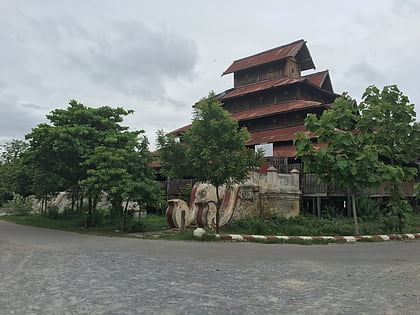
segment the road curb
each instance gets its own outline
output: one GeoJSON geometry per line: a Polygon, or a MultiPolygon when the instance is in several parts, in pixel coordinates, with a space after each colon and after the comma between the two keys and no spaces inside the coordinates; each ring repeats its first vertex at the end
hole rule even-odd
{"type": "Polygon", "coordinates": [[[303,241],[323,241],[342,242],[351,243],[359,241],[379,241],[402,240],[409,240],[420,239],[420,233],[411,233],[409,234],[399,234],[377,235],[349,236],[282,236],[260,235],[229,234],[216,234],[216,238],[221,240],[248,241],[277,241],[281,242],[296,241],[296,240],[303,241]]]}

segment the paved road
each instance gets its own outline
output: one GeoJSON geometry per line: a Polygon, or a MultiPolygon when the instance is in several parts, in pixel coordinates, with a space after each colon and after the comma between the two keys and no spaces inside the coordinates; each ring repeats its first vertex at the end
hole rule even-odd
{"type": "Polygon", "coordinates": [[[263,314],[420,314],[420,241],[402,242],[362,243],[343,245],[268,245],[248,243],[220,243],[183,242],[97,237],[17,225],[0,221],[0,314],[263,314]]]}

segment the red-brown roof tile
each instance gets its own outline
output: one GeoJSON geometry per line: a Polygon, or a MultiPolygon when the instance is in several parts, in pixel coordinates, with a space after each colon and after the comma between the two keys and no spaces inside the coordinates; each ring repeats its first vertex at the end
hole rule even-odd
{"type": "MultiPolygon", "coordinates": [[[[296,155],[297,151],[295,146],[291,145],[274,145],[273,148],[273,156],[276,157],[296,157],[296,155]]],[[[326,143],[314,143],[315,150],[318,150],[326,147],[326,143]]]]}
{"type": "Polygon", "coordinates": [[[301,77],[308,79],[309,82],[318,86],[319,87],[321,87],[324,82],[325,79],[328,74],[328,70],[326,70],[324,71],[315,73],[303,76],[301,77]]]}
{"type": "Polygon", "coordinates": [[[295,147],[292,145],[282,145],[280,146],[274,146],[273,149],[273,156],[276,157],[295,157],[297,152],[295,147]]]}
{"type": "Polygon", "coordinates": [[[254,67],[263,64],[283,59],[290,57],[296,57],[303,49],[301,61],[300,58],[296,58],[297,62],[301,64],[301,70],[313,69],[315,67],[309,53],[309,51],[306,46],[306,42],[302,39],[297,41],[268,50],[251,56],[234,61],[228,69],[224,71],[222,75],[232,73],[241,70],[254,67]]]}
{"type": "Polygon", "coordinates": [[[292,141],[297,132],[301,131],[305,131],[304,125],[295,126],[284,128],[274,129],[262,131],[251,133],[251,138],[248,140],[247,145],[252,145],[264,143],[280,142],[285,141],[292,141]]]}
{"type": "Polygon", "coordinates": [[[300,77],[306,79],[311,83],[315,85],[320,88],[325,89],[331,92],[333,92],[331,81],[328,70],[323,71],[315,73],[300,77]]]}
{"type": "Polygon", "coordinates": [[[177,135],[175,134],[180,134],[192,128],[190,127],[193,125],[190,124],[179,128],[175,130],[170,132],[172,134],[177,135]]]}
{"type": "Polygon", "coordinates": [[[293,100],[295,101],[283,102],[278,104],[256,108],[244,111],[237,112],[230,115],[234,118],[239,121],[244,120],[258,118],[268,116],[273,114],[280,113],[307,108],[325,106],[321,102],[304,100],[293,100]]]}
{"type": "Polygon", "coordinates": [[[281,79],[276,79],[268,81],[261,82],[245,86],[237,88],[231,91],[224,96],[223,95],[222,100],[232,98],[238,96],[256,92],[264,90],[271,88],[276,87],[293,84],[297,83],[302,81],[304,79],[296,78],[279,78],[281,79]]]}

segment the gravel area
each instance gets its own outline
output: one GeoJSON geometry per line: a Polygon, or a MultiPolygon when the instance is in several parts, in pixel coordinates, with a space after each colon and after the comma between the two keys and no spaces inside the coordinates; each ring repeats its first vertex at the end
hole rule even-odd
{"type": "Polygon", "coordinates": [[[268,245],[251,243],[201,242],[184,242],[98,237],[17,225],[0,221],[0,314],[251,314],[418,314],[420,307],[420,241],[303,246],[299,245],[268,245]]]}

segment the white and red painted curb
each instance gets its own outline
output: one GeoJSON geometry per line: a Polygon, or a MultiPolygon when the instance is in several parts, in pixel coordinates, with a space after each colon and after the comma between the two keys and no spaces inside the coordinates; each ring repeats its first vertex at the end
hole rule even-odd
{"type": "Polygon", "coordinates": [[[286,242],[290,240],[316,241],[323,240],[329,240],[339,242],[345,242],[349,243],[356,242],[362,240],[382,241],[399,240],[409,240],[420,239],[420,233],[414,233],[410,234],[400,234],[378,235],[351,236],[277,236],[255,235],[233,234],[216,234],[216,238],[224,240],[247,241],[254,241],[277,240],[286,242]]]}

